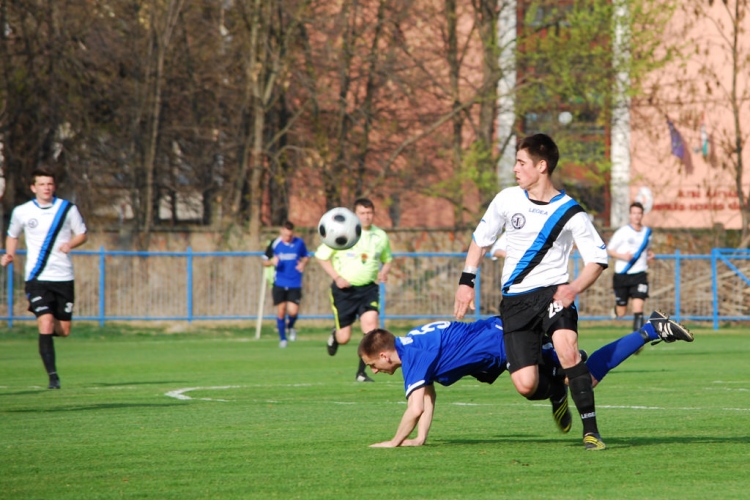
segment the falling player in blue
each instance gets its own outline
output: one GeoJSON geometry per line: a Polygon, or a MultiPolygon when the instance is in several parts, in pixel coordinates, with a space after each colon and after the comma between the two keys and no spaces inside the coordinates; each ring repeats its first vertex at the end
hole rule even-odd
{"type": "MultiPolygon", "coordinates": [[[[435,382],[448,387],[468,374],[491,385],[506,369],[507,362],[502,321],[498,316],[470,323],[442,321],[426,324],[412,330],[404,337],[396,337],[388,330],[378,329],[368,332],[359,345],[358,354],[374,373],[384,372],[392,375],[400,367],[403,373],[407,407],[395,435],[391,440],[374,444],[370,447],[420,446],[425,443],[431,424],[435,406],[435,382]],[[417,425],[417,437],[407,439],[417,425]]],[[[643,327],[593,352],[586,361],[594,387],[609,372],[647,343],[683,341],[692,342],[693,336],[689,330],[656,310],[643,327]]],[[[550,377],[565,378],[553,346],[549,343],[543,347],[541,370],[547,370],[550,377]]]]}

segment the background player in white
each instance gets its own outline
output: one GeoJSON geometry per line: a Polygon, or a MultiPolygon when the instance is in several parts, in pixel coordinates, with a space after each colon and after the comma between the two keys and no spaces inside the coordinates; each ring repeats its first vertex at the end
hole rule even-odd
{"type": "Polygon", "coordinates": [[[618,318],[626,314],[628,301],[632,298],[633,328],[637,330],[643,325],[643,313],[645,300],[648,296],[648,280],[647,276],[648,262],[654,259],[654,253],[651,249],[652,229],[642,225],[644,210],[643,205],[637,201],[630,205],[629,214],[629,224],[618,229],[612,237],[607,247],[607,253],[616,260],[613,278],[613,288],[615,295],[615,313],[618,318]]]}
{"type": "Polygon", "coordinates": [[[570,391],[584,426],[584,446],[591,451],[607,448],[599,436],[591,377],[586,364],[581,361],[577,339],[577,312],[574,302],[577,296],[593,284],[607,266],[606,246],[583,209],[578,203],[553,185],[551,176],[558,163],[559,153],[556,143],[544,133],[523,138],[518,144],[514,172],[518,186],[505,189],[494,198],[473,234],[455,299],[454,314],[458,319],[463,318],[469,307],[474,308],[474,280],[483,256],[503,229],[507,232],[507,255],[504,261],[502,283],[503,299],[499,309],[505,325],[508,366],[513,383],[520,394],[531,400],[550,399],[560,429],[566,432],[570,429],[570,415],[567,405],[567,389],[540,373],[542,339],[545,334],[550,336],[570,382],[570,391]],[[579,276],[569,284],[568,263],[573,244],[577,247],[585,264],[579,276]]]}
{"type": "Polygon", "coordinates": [[[54,196],[56,188],[54,174],[36,169],[32,174],[30,187],[35,196],[32,200],[16,207],[13,211],[6,241],[6,252],[0,261],[4,267],[14,261],[20,235],[24,233],[27,250],[25,269],[25,289],[29,302],[29,310],[36,315],[39,334],[39,352],[49,377],[48,389],[60,389],[60,381],[56,368],[53,335],[66,337],[70,334],[73,308],[75,300],[73,268],[70,251],[87,241],[86,227],[80,213],[74,204],[54,196]]]}
{"type": "MultiPolygon", "coordinates": [[[[377,329],[367,334],[360,343],[359,354],[374,373],[383,372],[393,375],[398,368],[402,368],[407,406],[396,434],[391,440],[374,444],[370,447],[422,446],[425,442],[431,425],[436,399],[434,383],[449,386],[468,374],[491,385],[505,369],[507,361],[504,343],[503,324],[499,316],[471,323],[441,321],[419,326],[403,337],[396,337],[387,330],[377,329]],[[417,436],[411,440],[407,438],[418,425],[417,436]]],[[[592,385],[596,385],[606,374],[648,343],[683,341],[692,342],[694,337],[688,330],[656,310],[644,327],[602,347],[590,355],[585,363],[590,367],[592,385]]],[[[565,375],[560,373],[559,359],[549,343],[543,346],[544,369],[553,377],[564,379],[565,375]]]]}

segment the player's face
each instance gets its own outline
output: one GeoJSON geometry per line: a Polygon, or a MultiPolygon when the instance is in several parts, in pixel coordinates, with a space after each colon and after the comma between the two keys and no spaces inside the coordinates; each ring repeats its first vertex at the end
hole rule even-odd
{"type": "Polygon", "coordinates": [[[370,367],[373,373],[377,373],[381,372],[393,375],[398,367],[395,363],[393,363],[387,353],[380,353],[377,357],[363,356],[362,358],[365,364],[370,367]]]}
{"type": "Polygon", "coordinates": [[[525,149],[517,152],[516,161],[514,168],[514,172],[517,184],[524,190],[528,190],[531,188],[538,182],[541,175],[540,170],[545,164],[543,159],[535,164],[533,160],[525,149]]]}
{"type": "Polygon", "coordinates": [[[35,182],[31,187],[32,192],[35,194],[38,201],[46,204],[51,202],[54,196],[55,188],[53,177],[41,176],[36,177],[35,182]]]}
{"type": "Polygon", "coordinates": [[[643,216],[643,211],[638,207],[631,207],[629,214],[629,221],[632,226],[639,227],[641,224],[643,216]]]}
{"type": "Polygon", "coordinates": [[[282,241],[286,243],[290,243],[292,241],[294,234],[293,230],[288,229],[286,228],[282,228],[280,233],[282,241]]]}
{"type": "Polygon", "coordinates": [[[374,217],[374,210],[360,205],[355,208],[355,213],[358,217],[363,228],[369,230],[372,224],[374,217]]]}

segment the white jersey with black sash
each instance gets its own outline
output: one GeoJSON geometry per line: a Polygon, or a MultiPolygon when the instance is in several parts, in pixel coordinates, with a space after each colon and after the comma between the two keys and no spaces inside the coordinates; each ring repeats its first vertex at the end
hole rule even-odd
{"type": "Polygon", "coordinates": [[[635,230],[632,226],[627,225],[620,228],[615,232],[608,245],[608,249],[621,254],[631,254],[632,258],[628,261],[617,259],[615,261],[615,274],[635,274],[647,271],[648,265],[648,250],[651,244],[652,231],[650,227],[642,226],[640,231],[635,230]]]}
{"type": "Polygon", "coordinates": [[[68,201],[55,197],[51,205],[42,208],[35,199],[16,207],[13,211],[7,235],[13,238],[19,238],[22,232],[24,233],[27,252],[25,268],[25,280],[54,281],[72,281],[74,277],[72,261],[70,255],[58,250],[62,244],[70,241],[74,235],[86,233],[86,228],[82,216],[75,205],[68,201]]]}
{"type": "Polygon", "coordinates": [[[507,253],[503,269],[503,295],[514,295],[526,293],[542,288],[569,282],[568,263],[571,250],[575,244],[585,264],[595,262],[606,268],[608,262],[605,244],[582,207],[569,196],[562,192],[547,203],[531,201],[528,197],[528,193],[519,187],[512,187],[503,190],[494,198],[473,234],[474,243],[486,248],[492,246],[498,234],[504,229],[507,235],[507,253]]]}

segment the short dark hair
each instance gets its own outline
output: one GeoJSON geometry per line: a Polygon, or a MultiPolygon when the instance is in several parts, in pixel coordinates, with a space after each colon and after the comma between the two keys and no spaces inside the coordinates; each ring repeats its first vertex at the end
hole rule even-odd
{"type": "Polygon", "coordinates": [[[53,172],[46,169],[36,168],[32,173],[30,179],[30,185],[35,185],[37,177],[51,177],[56,184],[56,180],[55,175],[53,172]]]}
{"type": "Polygon", "coordinates": [[[366,198],[358,198],[354,203],[354,207],[355,211],[358,206],[360,206],[374,210],[375,209],[374,204],[370,199],[366,198]]]}
{"type": "Polygon", "coordinates": [[[559,157],[559,151],[557,146],[553,139],[548,135],[540,133],[525,137],[519,142],[515,152],[526,150],[529,155],[535,163],[545,159],[548,167],[546,172],[551,176],[558,163],[559,157]]]}
{"type": "Polygon", "coordinates": [[[294,225],[291,221],[287,220],[283,223],[282,227],[289,230],[294,230],[295,226],[294,225]]]}
{"type": "Polygon", "coordinates": [[[395,349],[395,336],[387,330],[378,328],[370,331],[364,336],[359,345],[358,350],[358,354],[360,358],[365,355],[370,356],[374,356],[380,352],[395,349]]]}
{"type": "Polygon", "coordinates": [[[640,202],[634,202],[630,204],[629,210],[635,207],[636,208],[640,208],[643,213],[645,210],[643,206],[640,202]]]}

